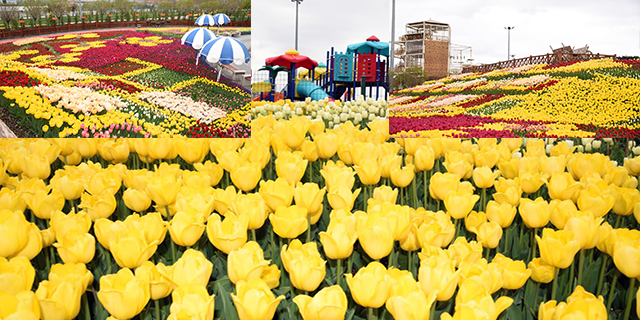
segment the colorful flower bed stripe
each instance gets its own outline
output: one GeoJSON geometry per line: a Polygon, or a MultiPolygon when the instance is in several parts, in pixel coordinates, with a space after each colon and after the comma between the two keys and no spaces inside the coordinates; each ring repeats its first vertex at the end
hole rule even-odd
{"type": "Polygon", "coordinates": [[[248,137],[250,133],[249,92],[224,78],[217,83],[215,71],[204,65],[195,66],[196,51],[179,44],[179,40],[143,31],[112,31],[99,33],[69,34],[64,36],[15,41],[9,50],[0,54],[0,106],[6,109],[37,137],[147,137],[196,136],[205,124],[209,137],[248,137]]]}
{"type": "Polygon", "coordinates": [[[577,61],[552,65],[533,65],[481,73],[463,74],[426,82],[418,86],[393,92],[389,100],[390,122],[390,132],[395,137],[436,137],[440,136],[463,137],[634,137],[640,136],[640,60],[601,59],[582,62],[577,61]]]}
{"type": "Polygon", "coordinates": [[[640,273],[640,191],[637,178],[640,174],[640,140],[476,139],[390,139],[387,122],[377,120],[362,126],[347,122],[328,130],[323,122],[292,115],[287,121],[270,116],[254,119],[251,139],[7,139],[0,141],[0,285],[3,318],[12,319],[235,319],[244,320],[293,319],[445,319],[631,319],[640,315],[638,280],[640,273]]]}

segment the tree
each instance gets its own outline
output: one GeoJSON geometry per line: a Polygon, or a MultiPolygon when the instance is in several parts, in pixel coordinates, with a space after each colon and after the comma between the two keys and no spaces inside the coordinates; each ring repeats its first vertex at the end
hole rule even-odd
{"type": "Polygon", "coordinates": [[[5,5],[1,7],[0,8],[0,22],[4,22],[7,27],[7,29],[11,29],[10,24],[10,22],[18,18],[19,16],[19,12],[17,6],[13,5],[5,5]]]}
{"type": "Polygon", "coordinates": [[[392,90],[397,90],[410,87],[416,86],[423,83],[428,80],[426,72],[419,66],[411,66],[402,71],[398,73],[391,71],[390,74],[392,78],[392,90]]]}
{"type": "Polygon", "coordinates": [[[40,0],[25,0],[22,4],[24,8],[25,14],[33,19],[34,23],[35,24],[36,24],[38,20],[45,12],[45,5],[44,1],[40,0]]]}
{"type": "Polygon", "coordinates": [[[96,0],[93,4],[93,6],[94,10],[98,13],[100,21],[104,21],[103,18],[106,13],[112,8],[112,3],[108,0],[96,0]]]}
{"type": "Polygon", "coordinates": [[[69,12],[70,8],[68,2],[61,0],[50,0],[46,2],[46,8],[51,17],[55,17],[61,21],[62,23],[62,20],[63,16],[67,14],[69,12]]]}
{"type": "Polygon", "coordinates": [[[216,10],[220,8],[220,2],[216,0],[210,0],[202,3],[199,8],[202,12],[203,13],[212,13],[216,10]]]}
{"type": "Polygon", "coordinates": [[[133,5],[134,5],[131,1],[127,0],[114,0],[113,4],[113,8],[118,12],[120,13],[122,19],[124,20],[124,16],[127,12],[130,16],[130,13],[133,9],[133,5]]]}
{"type": "Polygon", "coordinates": [[[194,2],[190,0],[181,0],[176,3],[176,11],[180,14],[178,15],[184,16],[191,11],[194,7],[194,2]]]}
{"type": "Polygon", "coordinates": [[[170,11],[173,11],[174,4],[171,2],[166,1],[158,4],[158,12],[162,14],[168,14],[172,12],[170,11]]]}

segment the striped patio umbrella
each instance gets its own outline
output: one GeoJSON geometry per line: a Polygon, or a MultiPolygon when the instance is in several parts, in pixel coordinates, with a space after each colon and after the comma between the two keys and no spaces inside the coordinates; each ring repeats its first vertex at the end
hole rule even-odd
{"type": "Polygon", "coordinates": [[[181,39],[181,43],[191,47],[197,50],[200,50],[206,42],[216,38],[215,33],[209,29],[203,28],[196,28],[190,30],[186,33],[185,33],[181,39]]]}
{"type": "Polygon", "coordinates": [[[226,24],[230,22],[230,21],[229,17],[225,14],[221,13],[217,13],[219,14],[214,15],[214,22],[218,27],[218,31],[219,33],[220,26],[226,24]]]}
{"type": "MultiPolygon", "coordinates": [[[[239,65],[250,62],[250,55],[246,46],[241,42],[235,39],[228,37],[219,37],[204,44],[197,57],[197,62],[200,58],[200,56],[204,56],[207,62],[228,65],[232,63],[239,65]]],[[[218,79],[219,81],[220,73],[219,71],[218,79]]]]}
{"type": "Polygon", "coordinates": [[[214,20],[214,16],[207,14],[206,15],[202,15],[196,20],[195,25],[202,26],[214,26],[215,24],[214,20]]]}

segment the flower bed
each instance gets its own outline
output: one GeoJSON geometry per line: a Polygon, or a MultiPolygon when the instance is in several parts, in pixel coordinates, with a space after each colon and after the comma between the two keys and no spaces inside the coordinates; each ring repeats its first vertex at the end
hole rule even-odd
{"type": "Polygon", "coordinates": [[[418,86],[393,92],[390,98],[390,121],[391,133],[395,136],[447,136],[468,137],[480,132],[479,137],[500,137],[513,136],[538,137],[608,137],[607,132],[613,133],[617,137],[632,137],[640,128],[638,96],[640,89],[640,60],[601,59],[582,62],[575,61],[551,65],[532,65],[483,73],[459,75],[426,82],[418,86]],[[461,126],[441,133],[433,126],[444,117],[454,117],[445,123],[457,123],[461,126]],[[448,105],[444,108],[434,108],[432,101],[444,101],[448,105]],[[468,99],[471,94],[483,97],[459,104],[468,99]],[[545,123],[542,127],[528,123],[545,123]]]}
{"type": "Polygon", "coordinates": [[[243,119],[249,115],[249,95],[245,90],[223,77],[218,83],[216,71],[203,64],[195,65],[196,51],[180,44],[179,40],[143,31],[111,31],[80,34],[72,33],[57,37],[13,41],[12,48],[0,55],[0,105],[36,136],[47,137],[108,136],[127,123],[140,130],[123,132],[132,137],[185,136],[195,131],[189,127],[198,124],[198,131],[203,123],[218,134],[238,132],[242,137],[250,131],[249,123],[243,119]],[[37,90],[22,90],[40,85],[37,90]],[[144,92],[145,98],[139,97],[144,92]]]}
{"type": "MultiPolygon", "coordinates": [[[[0,141],[0,239],[0,294],[5,318],[35,319],[61,315],[66,319],[172,319],[191,314],[205,320],[222,319],[498,319],[635,319],[640,313],[638,306],[640,191],[640,148],[637,140],[551,139],[390,139],[386,121],[373,121],[361,128],[348,121],[333,129],[324,129],[324,123],[295,115],[284,121],[271,116],[254,119],[251,139],[7,139],[0,141]]],[[[112,133],[140,129],[129,123],[108,127],[112,133]]]]}

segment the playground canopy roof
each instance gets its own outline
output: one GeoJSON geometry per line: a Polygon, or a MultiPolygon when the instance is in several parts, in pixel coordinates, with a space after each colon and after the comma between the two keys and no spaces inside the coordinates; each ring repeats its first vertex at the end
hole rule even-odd
{"type": "Polygon", "coordinates": [[[286,67],[290,71],[292,66],[294,63],[296,68],[302,67],[310,70],[318,66],[318,62],[306,56],[299,55],[297,51],[290,49],[283,55],[266,59],[266,64],[273,66],[273,65],[286,67]]]}
{"type": "Polygon", "coordinates": [[[370,36],[365,42],[354,44],[349,45],[347,49],[347,53],[378,53],[378,49],[380,51],[379,54],[385,56],[389,57],[389,43],[384,42],[380,42],[378,38],[374,36],[370,36]]]}

